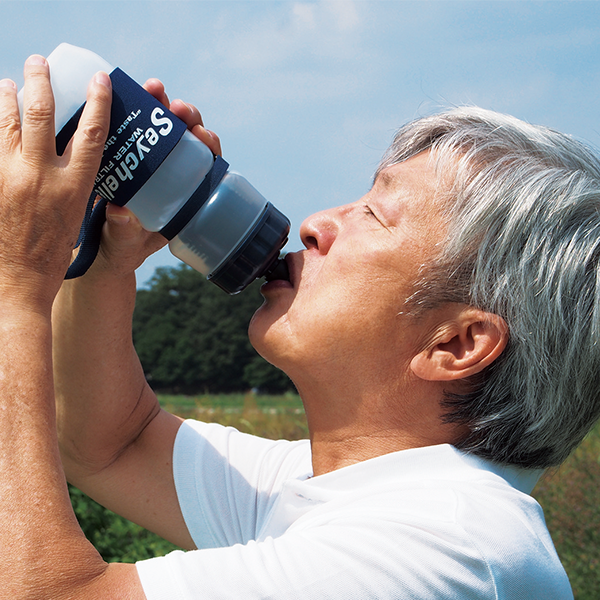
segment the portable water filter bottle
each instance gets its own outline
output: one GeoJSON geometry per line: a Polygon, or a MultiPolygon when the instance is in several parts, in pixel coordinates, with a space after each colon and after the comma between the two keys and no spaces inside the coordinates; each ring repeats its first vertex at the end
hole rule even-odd
{"type": "Polygon", "coordinates": [[[67,273],[67,279],[84,274],[97,254],[107,201],[125,206],[136,215],[145,229],[159,232],[167,238],[172,253],[230,294],[241,291],[257,278],[264,276],[268,279],[288,279],[286,264],[278,255],[287,241],[290,221],[240,175],[228,170],[228,164],[220,157],[215,157],[209,148],[188,131],[185,124],[121,70],[112,66],[94,52],[62,43],[47,57],[55,100],[55,119],[57,151],[61,154],[75,131],[85,102],[88,83],[99,70],[109,73],[113,88],[110,130],[81,233],[79,254],[67,273]]]}

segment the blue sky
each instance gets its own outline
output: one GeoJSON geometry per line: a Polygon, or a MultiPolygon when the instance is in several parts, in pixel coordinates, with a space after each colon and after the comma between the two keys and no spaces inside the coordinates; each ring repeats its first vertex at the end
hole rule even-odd
{"type": "MultiPolygon", "coordinates": [[[[316,211],[358,199],[369,189],[374,168],[399,125],[451,105],[475,104],[565,131],[600,148],[600,2],[470,2],[330,1],[296,2],[268,0],[170,1],[0,1],[3,29],[0,39],[1,77],[11,77],[21,86],[23,61],[32,53],[48,54],[63,41],[91,49],[141,82],[151,76],[163,79],[172,98],[180,97],[198,105],[207,125],[221,135],[225,159],[293,221],[289,250],[299,249],[298,227],[304,218],[316,211]]],[[[138,271],[138,285],[144,285],[157,266],[174,265],[179,262],[164,249],[138,271]]]]}

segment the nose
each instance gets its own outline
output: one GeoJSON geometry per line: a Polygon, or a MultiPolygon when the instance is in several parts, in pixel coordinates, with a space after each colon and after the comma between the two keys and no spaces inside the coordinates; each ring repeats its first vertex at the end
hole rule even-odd
{"type": "Polygon", "coordinates": [[[309,249],[317,249],[321,254],[326,254],[333,243],[339,232],[340,226],[340,219],[342,207],[338,207],[318,212],[305,219],[300,228],[300,237],[303,244],[309,249]]]}

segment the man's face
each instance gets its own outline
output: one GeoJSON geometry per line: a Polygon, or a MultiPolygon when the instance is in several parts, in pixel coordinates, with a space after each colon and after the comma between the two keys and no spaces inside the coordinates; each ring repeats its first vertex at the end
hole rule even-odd
{"type": "Polygon", "coordinates": [[[405,299],[412,294],[421,266],[435,259],[438,251],[436,247],[443,238],[444,228],[434,202],[437,178],[428,163],[428,153],[423,153],[405,162],[387,168],[380,173],[371,191],[357,202],[318,213],[305,220],[300,232],[306,250],[286,255],[292,282],[274,281],[262,287],[265,302],[255,315],[250,326],[250,339],[260,353],[293,377],[307,369],[314,372],[331,369],[340,364],[365,369],[371,361],[400,360],[408,365],[414,349],[425,340],[411,318],[403,314],[405,299]]]}

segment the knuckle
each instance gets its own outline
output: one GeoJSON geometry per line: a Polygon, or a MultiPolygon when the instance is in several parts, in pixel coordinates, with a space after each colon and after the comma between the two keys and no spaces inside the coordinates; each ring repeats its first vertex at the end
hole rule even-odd
{"type": "Polygon", "coordinates": [[[45,123],[54,118],[54,108],[53,103],[42,99],[36,99],[29,104],[24,112],[23,119],[24,125],[35,125],[39,123],[45,123]]]}
{"type": "Polygon", "coordinates": [[[85,140],[94,145],[103,145],[105,144],[108,132],[106,127],[100,123],[91,121],[79,126],[78,130],[85,140]]]}
{"type": "Polygon", "coordinates": [[[9,148],[13,148],[20,138],[21,128],[21,124],[19,120],[13,117],[7,117],[0,120],[0,130],[3,141],[5,140],[9,148]]]}

